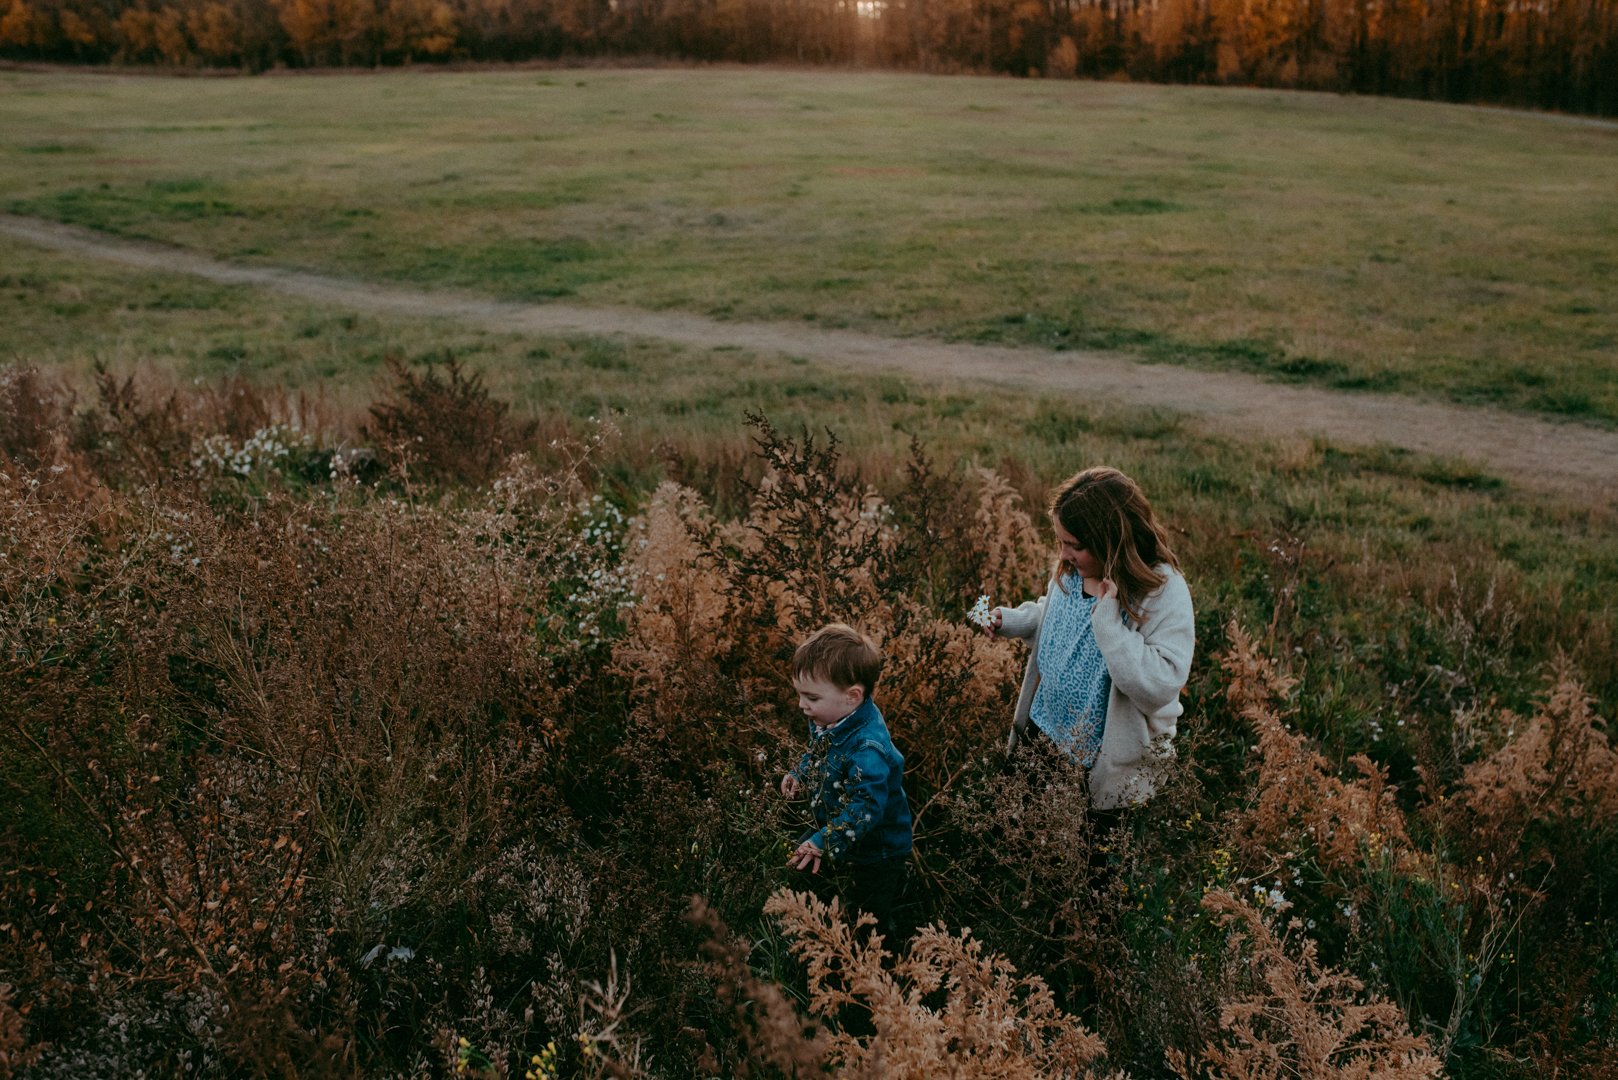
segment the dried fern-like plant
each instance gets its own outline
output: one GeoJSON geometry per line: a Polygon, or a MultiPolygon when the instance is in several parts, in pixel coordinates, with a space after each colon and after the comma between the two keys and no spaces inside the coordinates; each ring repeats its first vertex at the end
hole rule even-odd
{"type": "Polygon", "coordinates": [[[1202,904],[1229,931],[1227,965],[1246,974],[1244,989],[1221,1007],[1222,1038],[1199,1051],[1194,1062],[1180,1050],[1167,1053],[1172,1067],[1183,1080],[1373,1080],[1427,1080],[1442,1075],[1441,1063],[1425,1038],[1412,1034],[1401,1008],[1389,1000],[1365,993],[1364,984],[1357,978],[1320,962],[1315,943],[1301,934],[1302,924],[1293,918],[1280,930],[1272,926],[1257,907],[1226,891],[1207,892],[1202,904]]]}
{"type": "Polygon", "coordinates": [[[846,1020],[868,1010],[872,1034],[861,1038],[845,1028],[829,1036],[827,1061],[840,1076],[906,1078],[958,1077],[1035,1078],[1097,1078],[1106,1046],[1075,1017],[1062,1012],[1042,978],[1019,975],[1005,958],[989,952],[965,930],[954,936],[938,925],[918,931],[904,956],[895,960],[884,950],[881,936],[865,932],[873,921],[863,913],[850,925],[835,900],[825,905],[810,895],[780,890],[769,899],[764,910],[779,919],[793,951],[807,966],[811,1014],[831,1020],[846,1020]]]}
{"type": "MultiPolygon", "coordinates": [[[[636,606],[626,620],[628,633],[614,651],[615,666],[630,679],[638,691],[666,696],[673,689],[712,680],[715,661],[733,649],[730,613],[732,586],[712,551],[716,526],[698,493],[667,482],[656,490],[644,513],[630,527],[625,560],[637,594],[636,606]]],[[[660,703],[664,709],[677,714],[690,705],[681,694],[677,700],[660,703]]]]}
{"type": "Polygon", "coordinates": [[[1220,659],[1229,680],[1228,697],[1237,714],[1256,730],[1259,754],[1257,800],[1240,814],[1232,831],[1255,865],[1262,864],[1271,852],[1311,848],[1323,867],[1348,870],[1361,866],[1368,851],[1414,873],[1420,871],[1423,858],[1412,846],[1404,818],[1384,772],[1362,753],[1350,759],[1362,776],[1348,781],[1331,774],[1326,760],[1304,736],[1288,729],[1275,704],[1290,691],[1294,681],[1276,669],[1273,660],[1260,655],[1246,631],[1233,622],[1226,629],[1231,646],[1220,659]]]}
{"type": "Polygon", "coordinates": [[[982,484],[973,518],[977,527],[973,540],[981,560],[981,589],[996,598],[996,602],[1014,603],[1025,590],[1037,587],[1050,559],[1049,550],[1041,541],[1033,520],[1024,508],[1019,494],[1005,478],[991,469],[979,468],[976,472],[982,484]]]}
{"type": "Polygon", "coordinates": [[[11,985],[0,983],[0,1080],[9,1080],[23,1069],[37,1062],[42,1050],[39,1046],[29,1047],[25,1032],[22,1016],[12,1004],[13,992],[11,985]]]}
{"type": "Polygon", "coordinates": [[[719,915],[701,897],[695,897],[687,920],[709,935],[702,949],[718,1006],[734,1020],[730,1046],[735,1052],[722,1058],[710,1039],[699,1064],[706,1075],[723,1074],[743,1078],[761,1074],[794,1078],[826,1075],[832,1039],[819,1020],[802,1017],[780,986],[756,976],[748,963],[750,944],[733,936],[719,915]]]}
{"type": "Polygon", "coordinates": [[[1591,698],[1564,667],[1544,704],[1527,722],[1507,717],[1510,740],[1493,754],[1467,768],[1454,804],[1454,813],[1467,820],[1454,822],[1457,833],[1496,838],[1495,852],[1485,853],[1485,858],[1519,848],[1525,832],[1552,821],[1576,823],[1587,829],[1610,825],[1618,816],[1618,751],[1613,750],[1591,698]]]}

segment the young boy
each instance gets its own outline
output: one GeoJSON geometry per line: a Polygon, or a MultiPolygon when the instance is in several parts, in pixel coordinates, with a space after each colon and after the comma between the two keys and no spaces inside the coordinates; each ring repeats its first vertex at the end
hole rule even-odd
{"type": "Polygon", "coordinates": [[[818,828],[803,838],[787,862],[790,867],[818,875],[823,861],[846,870],[845,907],[864,911],[877,919],[876,931],[892,942],[894,909],[903,884],[912,845],[912,816],[903,787],[903,757],[894,747],[882,716],[871,697],[882,667],[881,654],[867,637],[845,624],[832,623],[813,634],[798,647],[793,658],[793,684],[800,709],[809,721],[811,745],[797,766],[783,777],[780,790],[789,800],[806,788],[818,828]]]}

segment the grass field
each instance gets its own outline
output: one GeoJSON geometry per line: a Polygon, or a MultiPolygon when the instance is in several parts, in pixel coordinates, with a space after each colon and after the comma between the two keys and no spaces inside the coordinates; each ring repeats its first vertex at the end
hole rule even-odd
{"type": "MultiPolygon", "coordinates": [[[[585,338],[512,337],[433,322],[374,318],[21,248],[0,286],[12,357],[71,381],[80,396],[40,438],[10,369],[0,375],[0,591],[14,616],[0,628],[0,859],[17,870],[0,881],[0,966],[31,1010],[14,1024],[44,1076],[171,1074],[190,1061],[223,1076],[251,1073],[269,1050],[286,1075],[319,1074],[334,1047],[356,1075],[445,1076],[458,1060],[519,1070],[556,1042],[565,1076],[737,1076],[748,1045],[714,987],[756,977],[803,1009],[805,977],[782,927],[760,910],[796,821],[768,784],[801,742],[779,668],[786,631],[757,607],[824,573],[828,589],[857,589],[872,577],[768,563],[728,587],[743,632],[717,635],[683,590],[726,566],[682,541],[654,484],[675,477],[727,524],[769,528],[746,484],[761,474],[742,412],[761,408],[784,429],[831,427],[846,440],[838,506],[875,485],[900,509],[903,580],[853,611],[914,604],[911,623],[883,625],[892,657],[881,700],[907,757],[907,790],[923,814],[913,905],[1051,982],[1061,1004],[1105,1036],[1109,1068],[1162,1077],[1166,1050],[1207,1051],[1222,1004],[1251,991],[1248,956],[1203,905],[1209,895],[1286,896],[1327,962],[1362,979],[1465,1080],[1521,1080],[1602,1060],[1618,1009],[1609,903],[1618,830],[1617,774],[1581,775],[1578,752],[1605,735],[1576,716],[1544,740],[1549,687],[1569,678],[1613,715],[1618,531],[1611,507],[1582,507],[1390,452],[1347,453],[1317,441],[1259,444],[1198,434],[1171,415],[958,384],[831,373],[786,359],[585,338]],[[1018,654],[936,649],[981,585],[981,464],[998,470],[1030,506],[1075,466],[1100,460],[1138,476],[1170,522],[1197,600],[1198,642],[1175,786],[1143,810],[1110,894],[1092,893],[1085,859],[1052,862],[1050,836],[1089,844],[1080,788],[1056,786],[1029,812],[997,763],[1018,654]],[[322,451],[363,439],[369,403],[390,396],[387,359],[465,362],[543,429],[529,446],[541,464],[609,408],[624,411],[577,487],[509,490],[330,483],[322,451]],[[1229,625],[1246,626],[1295,683],[1277,704],[1299,759],[1236,707],[1229,625]],[[241,475],[191,463],[201,447],[243,444],[258,425],[297,417],[311,436],[277,471],[260,461],[241,475]],[[694,893],[754,946],[728,975],[697,967],[700,941],[680,916],[694,893]],[[586,637],[596,572],[618,573],[638,552],[646,621],[612,619],[586,637]],[[913,433],[934,457],[935,527],[916,526],[904,458],[913,433]],[[132,402],[98,400],[87,376],[94,360],[140,376],[132,402]],[[1315,844],[1316,828],[1373,804],[1350,854],[1315,844]],[[586,986],[617,967],[634,981],[622,1023],[586,986]],[[1362,753],[1397,787],[1394,795],[1352,764],[1362,753]],[[639,1045],[651,1067],[610,1074],[639,1045]],[[311,407],[291,409],[276,387],[307,393],[311,407]],[[718,1070],[698,1063],[704,1043],[726,1056],[718,1070]],[[177,433],[162,403],[171,390],[181,402],[177,433]],[[625,517],[660,539],[643,551],[625,517]]],[[[1339,1008],[1316,997],[1281,1026],[1299,1040],[1339,1008]]],[[[1002,500],[987,532],[1042,546],[1002,500]]],[[[1263,962],[1296,965],[1301,931],[1263,962]]],[[[453,425],[453,413],[423,418],[422,433],[453,425]]]]}
{"type": "Polygon", "coordinates": [[[1522,114],[1403,101],[1229,90],[789,71],[553,71],[205,80],[0,72],[0,206],[233,258],[531,298],[549,297],[1047,347],[1120,349],[1152,360],[1248,370],[1279,379],[1446,396],[1610,424],[1617,421],[1618,132],[1522,114]]]}
{"type": "MultiPolygon", "coordinates": [[[[1321,617],[1378,621],[1364,612],[1407,603],[1412,563],[1460,567],[1475,584],[1499,578],[1551,605],[1541,614],[1553,624],[1600,624],[1594,638],[1552,635],[1560,647],[1583,654],[1607,641],[1606,598],[1618,583],[1618,526],[1613,510],[1509,487],[1465,464],[1430,460],[1388,449],[1350,450],[1302,437],[1265,444],[1195,432],[1168,411],[1127,409],[970,383],[836,372],[791,358],[580,336],[543,338],[486,332],[439,320],[401,320],[357,315],[177,275],[148,275],[19,246],[9,273],[0,277],[0,318],[12,359],[41,365],[88,389],[91,364],[184,384],[215,384],[236,376],[317,396],[318,410],[337,431],[354,432],[385,379],[389,356],[414,366],[456,359],[482,374],[490,388],[525,412],[574,424],[617,412],[630,448],[617,481],[632,502],[657,479],[660,445],[692,447],[700,458],[734,459],[746,411],[763,411],[787,428],[834,429],[878,472],[896,473],[914,435],[950,470],[979,465],[1005,470],[1033,502],[1078,461],[1107,460],[1149,479],[1205,537],[1190,550],[1224,544],[1233,535],[1301,538],[1325,562],[1343,567],[1321,617]]],[[[1618,704],[1618,674],[1591,660],[1586,676],[1605,705],[1618,704]]],[[[1525,706],[1534,688],[1524,683],[1515,704],[1525,706]]]]}
{"type": "MultiPolygon", "coordinates": [[[[851,613],[884,638],[883,696],[920,824],[912,907],[1050,982],[1058,1005],[1105,1038],[1107,1070],[1167,1076],[1169,1053],[1277,1054],[1292,1068],[1327,1036],[1400,1061],[1406,1024],[1456,1078],[1502,1080],[1591,1072],[1618,1052],[1618,782],[1608,723],[1618,707],[1618,508],[1507,485],[1464,465],[1302,439],[1262,442],[1203,431],[1173,414],[962,382],[836,372],[788,357],[615,339],[500,334],[441,320],[376,317],[7,243],[0,253],[0,847],[0,1050],[41,1075],[517,1075],[605,1076],[769,1075],[755,1032],[798,1052],[794,1024],[756,1024],[761,999],[808,1010],[802,923],[764,913],[798,817],[773,792],[803,740],[782,669],[804,627],[851,613]],[[1095,878],[1083,783],[1009,779],[998,756],[1022,654],[962,623],[973,594],[1017,599],[1043,579],[1049,545],[1036,508],[1054,481],[1098,461],[1135,475],[1166,519],[1196,601],[1198,638],[1174,770],[1095,878]],[[453,360],[480,375],[511,418],[473,394],[410,409],[403,383],[453,360]],[[684,916],[693,894],[753,944],[725,968],[684,916]],[[449,431],[494,462],[526,449],[498,483],[457,471],[449,431]],[[334,465],[357,442],[393,466],[351,483],[334,465]],[[1259,1001],[1267,1018],[1251,1041],[1220,1021],[1226,1007],[1259,1001]],[[829,427],[843,440],[838,463],[795,451],[829,427]],[[426,442],[383,436],[380,402],[426,442]],[[908,469],[912,437],[932,456],[931,472],[908,469]],[[1363,993],[1312,969],[1304,944],[1363,993]],[[621,434],[590,442],[609,413],[621,434]]],[[[589,71],[184,81],[0,74],[0,180],[11,208],[238,258],[483,290],[1046,344],[1123,344],[1152,357],[1512,404],[1607,422],[1618,416],[1600,327],[1610,326],[1611,133],[1503,113],[1310,96],[855,75],[589,71]]],[[[969,960],[951,968],[953,1010],[890,1005],[894,1047],[938,1017],[982,1014],[969,960]]]]}

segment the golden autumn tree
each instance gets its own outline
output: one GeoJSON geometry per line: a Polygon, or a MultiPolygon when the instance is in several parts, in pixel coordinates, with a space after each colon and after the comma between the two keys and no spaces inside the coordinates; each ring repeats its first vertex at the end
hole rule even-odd
{"type": "Polygon", "coordinates": [[[333,32],[338,51],[337,62],[347,65],[356,64],[370,66],[379,62],[382,36],[381,15],[377,0],[330,0],[333,32]]]}
{"type": "Polygon", "coordinates": [[[1076,76],[1079,62],[1079,54],[1076,42],[1070,34],[1063,34],[1051,50],[1046,62],[1045,73],[1048,77],[1061,78],[1072,78],[1076,76]]]}
{"type": "Polygon", "coordinates": [[[241,20],[233,9],[218,0],[210,0],[202,6],[194,9],[187,15],[187,28],[199,54],[210,63],[223,63],[235,61],[241,55],[242,29],[241,20]]]}
{"type": "Polygon", "coordinates": [[[281,63],[371,66],[450,56],[497,61],[609,54],[814,63],[863,62],[941,72],[972,71],[1239,84],[1395,94],[1618,114],[1618,0],[1289,0],[0,0],[0,48],[8,54],[59,60],[231,64],[259,70],[281,63]]]}
{"type": "Polygon", "coordinates": [[[183,65],[192,57],[190,42],[185,30],[185,16],[180,10],[173,8],[164,8],[157,13],[154,24],[154,35],[156,47],[162,61],[171,65],[183,65]]]}
{"type": "Polygon", "coordinates": [[[63,40],[73,47],[75,54],[82,57],[86,51],[98,44],[98,34],[91,22],[78,13],[70,9],[64,8],[58,14],[58,24],[63,40]]]}
{"type": "Polygon", "coordinates": [[[13,46],[25,50],[36,43],[35,24],[35,12],[25,0],[13,0],[0,16],[0,46],[13,46]]]}
{"type": "Polygon", "coordinates": [[[119,60],[129,62],[149,59],[156,50],[155,14],[148,9],[143,7],[130,7],[119,13],[115,26],[120,45],[116,55],[119,60]]]}
{"type": "Polygon", "coordinates": [[[1044,65],[1055,42],[1053,34],[1051,13],[1043,0],[1016,0],[1007,11],[1007,54],[1005,60],[1012,72],[1023,74],[1043,71],[1044,65]]]}
{"type": "Polygon", "coordinates": [[[313,65],[324,60],[334,41],[333,16],[330,0],[269,0],[276,11],[279,23],[287,35],[290,45],[305,65],[313,65]]]}
{"type": "Polygon", "coordinates": [[[455,46],[459,30],[455,10],[443,0],[387,0],[382,15],[382,51],[389,56],[402,58],[407,61],[420,57],[438,58],[448,55],[455,46]]]}
{"type": "Polygon", "coordinates": [[[1286,81],[1296,77],[1296,22],[1299,12],[1294,0],[1216,0],[1213,12],[1219,38],[1217,72],[1220,79],[1226,81],[1286,81]]]}

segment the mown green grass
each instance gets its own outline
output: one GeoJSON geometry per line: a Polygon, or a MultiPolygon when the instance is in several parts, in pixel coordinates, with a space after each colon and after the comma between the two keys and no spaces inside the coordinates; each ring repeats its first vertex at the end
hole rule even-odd
{"type": "Polygon", "coordinates": [[[1610,424],[1618,421],[1618,247],[1618,131],[1522,114],[1403,101],[1219,89],[755,70],[583,70],[199,80],[0,72],[0,207],[132,236],[148,237],[227,257],[535,299],[558,298],[1057,348],[1114,348],[1156,361],[1241,370],[1344,388],[1429,394],[1610,424]]]}

